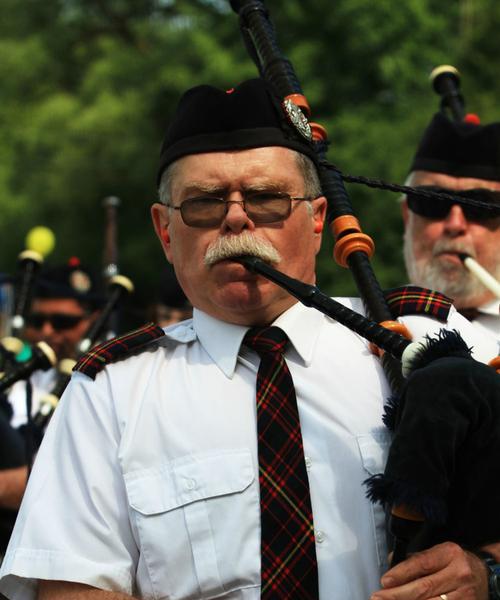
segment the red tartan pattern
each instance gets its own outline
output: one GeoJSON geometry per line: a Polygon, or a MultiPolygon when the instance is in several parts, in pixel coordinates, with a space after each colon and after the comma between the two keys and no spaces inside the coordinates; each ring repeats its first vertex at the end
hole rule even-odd
{"type": "Polygon", "coordinates": [[[154,340],[159,338],[165,335],[163,329],[153,323],[149,324],[118,337],[114,338],[95,347],[81,357],[73,369],[73,371],[81,372],[93,379],[107,365],[119,359],[123,358],[154,340]]]}
{"type": "Polygon", "coordinates": [[[416,286],[406,286],[389,290],[385,292],[385,297],[391,312],[394,318],[407,315],[416,314],[423,314],[434,317],[442,322],[446,322],[453,300],[438,292],[416,286]]]}
{"type": "Polygon", "coordinates": [[[276,327],[249,330],[243,343],[255,350],[261,358],[257,379],[257,415],[261,517],[261,598],[267,600],[317,600],[319,595],[313,519],[296,397],[291,375],[283,355],[288,340],[286,334],[276,327]]]}

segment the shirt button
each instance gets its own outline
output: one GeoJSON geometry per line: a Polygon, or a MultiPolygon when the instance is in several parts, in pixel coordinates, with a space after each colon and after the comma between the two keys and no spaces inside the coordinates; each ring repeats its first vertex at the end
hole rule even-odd
{"type": "Polygon", "coordinates": [[[191,490],[195,489],[196,485],[196,481],[193,479],[187,479],[187,480],[185,485],[187,490],[191,490]]]}
{"type": "Polygon", "coordinates": [[[325,536],[324,532],[320,530],[316,530],[315,533],[315,539],[317,543],[321,543],[325,540],[325,536]]]}
{"type": "Polygon", "coordinates": [[[310,457],[306,456],[305,459],[305,465],[307,470],[311,470],[310,469],[312,465],[312,461],[310,457]]]}

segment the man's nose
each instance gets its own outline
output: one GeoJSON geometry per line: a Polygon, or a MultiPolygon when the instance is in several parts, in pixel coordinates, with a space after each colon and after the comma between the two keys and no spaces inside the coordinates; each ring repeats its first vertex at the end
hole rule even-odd
{"type": "Polygon", "coordinates": [[[238,233],[244,230],[255,230],[255,225],[251,219],[250,219],[245,210],[241,193],[236,192],[228,197],[227,202],[228,202],[226,214],[221,226],[224,233],[230,231],[233,233],[238,233]]]}
{"type": "Polygon", "coordinates": [[[45,337],[49,337],[53,335],[55,332],[54,328],[53,328],[51,323],[50,320],[45,320],[40,331],[41,336],[45,338],[45,337]]]}
{"type": "Polygon", "coordinates": [[[449,234],[453,236],[461,235],[467,230],[468,222],[461,206],[455,203],[451,208],[447,216],[444,221],[444,225],[445,231],[449,234]]]}

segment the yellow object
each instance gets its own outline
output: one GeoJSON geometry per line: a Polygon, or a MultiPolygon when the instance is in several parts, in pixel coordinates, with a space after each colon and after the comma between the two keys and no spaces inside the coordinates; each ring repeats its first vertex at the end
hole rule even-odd
{"type": "Polygon", "coordinates": [[[25,242],[28,249],[36,251],[45,257],[54,249],[55,243],[55,236],[51,229],[44,226],[36,226],[28,232],[25,242]]]}

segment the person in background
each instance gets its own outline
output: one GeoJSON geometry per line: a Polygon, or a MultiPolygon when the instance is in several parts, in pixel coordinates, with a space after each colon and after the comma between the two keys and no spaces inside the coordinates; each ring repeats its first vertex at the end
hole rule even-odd
{"type": "MultiPolygon", "coordinates": [[[[65,358],[76,359],[78,344],[93,321],[97,316],[104,301],[104,297],[99,280],[89,269],[81,264],[79,258],[73,257],[67,263],[44,267],[38,276],[34,289],[30,310],[25,320],[26,324],[23,334],[24,339],[31,345],[43,340],[53,349],[59,361],[65,358]]],[[[37,412],[41,397],[52,390],[57,374],[57,368],[46,371],[37,371],[29,378],[33,389],[32,398],[32,414],[37,412]]],[[[26,423],[26,381],[20,381],[10,389],[9,399],[14,411],[11,423],[16,428],[26,423]]]]}
{"type": "Polygon", "coordinates": [[[453,299],[454,305],[482,331],[488,332],[500,340],[500,300],[465,267],[460,255],[465,254],[472,257],[494,277],[500,279],[500,122],[483,125],[472,122],[455,122],[442,113],[437,113],[424,133],[412,163],[406,184],[456,195],[455,201],[428,199],[412,194],[403,198],[402,207],[404,226],[404,256],[410,283],[438,290],[453,299]],[[460,200],[462,196],[487,202],[494,210],[468,205],[460,200]]]}
{"type": "Polygon", "coordinates": [[[73,257],[65,264],[48,267],[42,270],[37,280],[29,313],[26,319],[24,337],[31,343],[45,341],[51,346],[59,359],[66,357],[72,358],[76,356],[78,344],[93,321],[96,317],[103,302],[103,294],[100,284],[94,274],[88,268],[83,266],[77,258],[73,257]]]}

